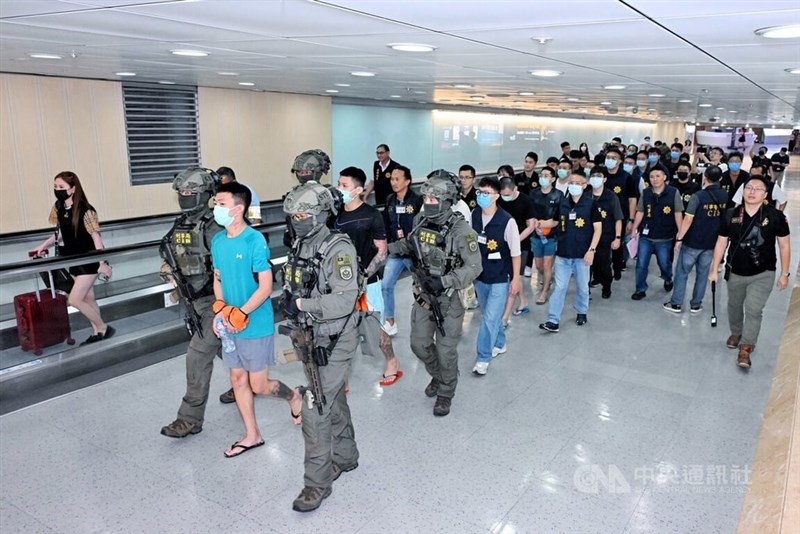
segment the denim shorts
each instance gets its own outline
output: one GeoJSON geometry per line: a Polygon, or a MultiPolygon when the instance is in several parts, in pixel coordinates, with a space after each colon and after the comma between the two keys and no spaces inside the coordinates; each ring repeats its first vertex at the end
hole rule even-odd
{"type": "Polygon", "coordinates": [[[547,243],[543,244],[539,236],[531,237],[531,242],[534,258],[550,257],[555,255],[557,247],[557,238],[553,237],[548,237],[547,243]]]}
{"type": "Polygon", "coordinates": [[[269,366],[275,365],[274,346],[274,335],[254,338],[241,338],[233,336],[235,347],[231,353],[222,351],[224,364],[232,369],[243,369],[248,372],[257,372],[262,371],[269,366]]]}

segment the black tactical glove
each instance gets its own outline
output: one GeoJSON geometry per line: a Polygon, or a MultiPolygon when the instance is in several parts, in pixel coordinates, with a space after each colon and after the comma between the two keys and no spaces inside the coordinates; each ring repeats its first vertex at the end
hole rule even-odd
{"type": "Polygon", "coordinates": [[[421,286],[424,291],[430,294],[435,295],[440,295],[444,290],[444,288],[441,277],[436,275],[430,275],[425,277],[421,281],[421,286]]]}
{"type": "Polygon", "coordinates": [[[292,293],[288,291],[284,291],[283,298],[283,312],[285,317],[290,320],[295,320],[298,316],[300,312],[298,308],[296,303],[297,297],[292,293]]]}

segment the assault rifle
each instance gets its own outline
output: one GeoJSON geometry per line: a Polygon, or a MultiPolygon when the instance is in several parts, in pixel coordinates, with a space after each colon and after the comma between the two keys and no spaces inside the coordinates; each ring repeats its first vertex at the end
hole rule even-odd
{"type": "Polygon", "coordinates": [[[192,336],[196,331],[202,339],[203,335],[201,318],[193,306],[193,302],[196,297],[194,290],[185,277],[176,259],[172,244],[173,229],[169,233],[162,238],[159,248],[159,252],[162,257],[171,270],[171,274],[186,312],[184,318],[187,329],[192,336]]]}
{"type": "MultiPolygon", "coordinates": [[[[446,336],[444,325],[444,318],[438,299],[438,295],[430,295],[429,303],[431,308],[431,310],[437,329],[442,336],[446,336]]],[[[429,267],[425,264],[419,242],[414,235],[411,235],[406,238],[412,242],[417,260],[417,268],[421,270],[422,274],[427,277],[431,275],[429,267]]]]}
{"type": "Polygon", "coordinates": [[[324,406],[326,402],[318,367],[320,365],[328,365],[327,349],[323,347],[315,347],[313,329],[311,325],[302,323],[297,318],[291,322],[279,325],[278,330],[280,334],[289,336],[296,354],[303,363],[307,372],[310,382],[310,388],[300,388],[301,395],[305,396],[308,391],[312,396],[310,402],[317,406],[318,413],[322,415],[324,406]]]}

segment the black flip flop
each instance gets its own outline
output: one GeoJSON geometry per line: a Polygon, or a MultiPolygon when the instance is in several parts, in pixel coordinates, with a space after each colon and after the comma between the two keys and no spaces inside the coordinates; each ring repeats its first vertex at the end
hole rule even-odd
{"type": "Polygon", "coordinates": [[[263,440],[259,442],[250,446],[241,445],[238,441],[234,443],[231,447],[232,450],[238,448],[242,451],[235,454],[230,454],[230,455],[223,453],[226,458],[231,458],[236,457],[245,453],[252,449],[262,446],[266,443],[263,440]]]}

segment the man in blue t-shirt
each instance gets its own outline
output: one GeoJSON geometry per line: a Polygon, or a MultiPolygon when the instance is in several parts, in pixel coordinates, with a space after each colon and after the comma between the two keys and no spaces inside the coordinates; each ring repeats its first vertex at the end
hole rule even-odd
{"type": "Polygon", "coordinates": [[[269,249],[262,234],[248,226],[244,218],[251,200],[249,188],[236,182],[221,185],[215,197],[214,219],[225,231],[216,234],[212,240],[211,249],[214,268],[214,331],[223,341],[223,360],[228,367],[237,405],[245,427],[245,437],[237,441],[223,453],[229,459],[264,444],[255,416],[253,394],[278,396],[288,400],[295,424],[300,424],[302,399],[298,391],[290,389],[282,382],[269,379],[269,365],[274,365],[274,316],[270,299],[273,281],[269,261],[269,249]]]}

